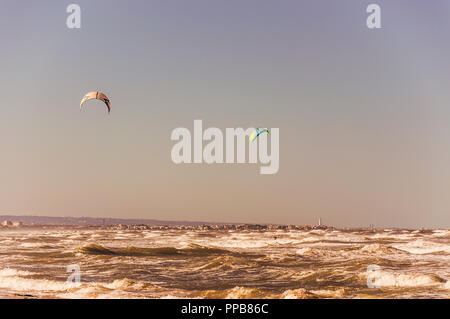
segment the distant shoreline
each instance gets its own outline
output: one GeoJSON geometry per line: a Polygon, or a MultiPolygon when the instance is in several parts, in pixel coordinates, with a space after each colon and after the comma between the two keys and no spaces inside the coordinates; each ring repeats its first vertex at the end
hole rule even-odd
{"type": "Polygon", "coordinates": [[[4,229],[69,229],[67,228],[76,229],[110,230],[133,230],[137,231],[148,230],[160,231],[169,230],[200,231],[277,231],[282,230],[286,231],[297,230],[335,230],[335,227],[320,225],[322,226],[298,225],[270,225],[248,224],[227,224],[219,225],[215,224],[207,225],[147,225],[143,224],[131,225],[125,225],[121,224],[104,226],[98,225],[59,225],[55,224],[47,225],[46,224],[22,225],[12,224],[14,225],[0,225],[0,230],[4,229]]]}
{"type": "Polygon", "coordinates": [[[156,230],[168,230],[172,229],[185,230],[312,230],[316,229],[331,230],[347,230],[358,231],[390,229],[397,230],[421,230],[448,229],[446,228],[429,228],[385,227],[340,227],[321,225],[276,224],[264,223],[236,223],[214,222],[190,221],[168,221],[152,219],[102,218],[90,217],[60,217],[44,216],[22,215],[0,215],[0,229],[21,228],[47,228],[60,227],[83,228],[126,229],[145,230],[143,229],[156,230]]]}
{"type": "Polygon", "coordinates": [[[123,225],[167,225],[171,226],[176,225],[200,225],[227,224],[225,223],[206,222],[198,221],[168,221],[152,219],[124,218],[112,218],[90,217],[59,217],[45,216],[23,215],[0,215],[0,223],[6,221],[23,223],[24,226],[52,226],[50,225],[59,226],[110,226],[122,224],[123,225]]]}
{"type": "Polygon", "coordinates": [[[183,230],[298,230],[327,229],[334,229],[334,227],[319,225],[293,225],[271,224],[239,223],[223,223],[201,222],[169,221],[164,221],[149,219],[126,219],[104,218],[76,217],[61,217],[39,216],[24,216],[0,215],[0,228],[44,228],[59,227],[107,229],[123,230],[127,229],[132,230],[168,230],[172,229],[183,230]]]}

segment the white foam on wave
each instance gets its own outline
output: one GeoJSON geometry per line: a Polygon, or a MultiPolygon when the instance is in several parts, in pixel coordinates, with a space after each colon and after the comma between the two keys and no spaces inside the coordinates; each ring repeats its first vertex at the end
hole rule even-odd
{"type": "Polygon", "coordinates": [[[317,290],[311,290],[311,294],[312,293],[322,298],[343,298],[345,295],[345,289],[343,288],[338,288],[340,289],[332,290],[327,289],[317,290]]]}
{"type": "Polygon", "coordinates": [[[15,269],[9,268],[5,268],[0,270],[0,279],[3,278],[11,277],[16,276],[27,276],[31,275],[31,273],[24,271],[20,271],[15,269]]]}
{"type": "Polygon", "coordinates": [[[412,273],[403,273],[391,271],[381,271],[376,274],[372,272],[367,272],[362,276],[366,279],[369,277],[372,282],[374,286],[385,287],[416,287],[443,286],[444,279],[437,276],[428,274],[412,273]]]}
{"type": "Polygon", "coordinates": [[[1,239],[0,242],[0,244],[3,245],[17,242],[15,240],[11,239],[7,238],[9,239],[3,239],[5,240],[1,239]]]}
{"type": "Polygon", "coordinates": [[[144,238],[156,238],[161,237],[161,233],[159,232],[154,231],[152,232],[148,231],[143,233],[144,238]]]}
{"type": "Polygon", "coordinates": [[[41,243],[22,243],[18,246],[20,247],[29,248],[33,248],[40,247],[41,245],[41,243]]]}
{"type": "Polygon", "coordinates": [[[112,282],[103,282],[83,283],[79,289],[73,289],[67,292],[64,292],[58,295],[59,297],[66,298],[90,298],[105,299],[128,298],[135,298],[139,295],[135,291],[141,292],[145,287],[144,282],[134,281],[127,278],[122,279],[117,279],[112,282]]]}
{"type": "Polygon", "coordinates": [[[254,297],[258,290],[255,288],[251,288],[245,287],[237,286],[227,291],[227,296],[226,294],[225,299],[245,299],[254,297]]]}
{"type": "Polygon", "coordinates": [[[415,234],[413,233],[401,233],[403,234],[384,232],[386,233],[377,233],[373,235],[369,236],[367,236],[368,238],[377,239],[391,239],[404,240],[408,240],[412,238],[415,234]]]}
{"type": "Polygon", "coordinates": [[[221,248],[242,248],[240,249],[249,248],[261,248],[266,247],[271,244],[271,242],[267,240],[232,240],[234,241],[224,240],[226,241],[214,243],[208,242],[210,247],[221,248]]]}
{"type": "Polygon", "coordinates": [[[398,253],[406,254],[405,252],[401,251],[390,246],[377,243],[373,244],[364,245],[359,251],[364,253],[371,254],[400,254],[398,253]]]}
{"type": "Polygon", "coordinates": [[[450,236],[450,230],[435,230],[434,229],[432,237],[433,236],[434,237],[445,237],[450,236]]]}
{"type": "Polygon", "coordinates": [[[303,255],[308,254],[312,252],[312,248],[308,247],[304,248],[302,248],[297,250],[296,253],[298,255],[303,255]]]}
{"type": "Polygon", "coordinates": [[[281,298],[286,299],[304,299],[311,298],[312,295],[305,289],[304,288],[300,288],[298,289],[293,289],[284,291],[281,295],[281,298]]]}
{"type": "Polygon", "coordinates": [[[412,254],[419,254],[417,255],[435,253],[441,252],[450,253],[450,245],[446,245],[441,243],[437,243],[426,241],[422,239],[420,239],[404,244],[393,244],[392,247],[404,251],[408,252],[412,254]]]}
{"type": "Polygon", "coordinates": [[[0,270],[0,288],[7,289],[12,291],[27,292],[46,292],[63,291],[77,286],[80,284],[75,283],[59,282],[50,280],[40,279],[36,279],[28,278],[33,274],[25,271],[21,271],[14,269],[7,268],[0,270]]]}
{"type": "Polygon", "coordinates": [[[144,287],[144,283],[132,281],[126,278],[104,283],[72,283],[42,279],[36,279],[30,278],[33,274],[29,272],[8,268],[0,269],[0,288],[10,292],[10,294],[19,293],[25,293],[39,296],[46,295],[50,295],[62,298],[99,298],[103,299],[108,298],[136,298],[138,294],[126,290],[130,290],[141,291],[144,287]]]}
{"type": "Polygon", "coordinates": [[[127,299],[148,298],[171,299],[185,298],[186,296],[180,292],[176,292],[177,291],[170,292],[157,286],[144,282],[131,280],[127,278],[117,279],[112,282],[100,282],[84,283],[78,288],[57,294],[56,296],[61,298],[78,299],[127,299]],[[142,293],[145,289],[145,294],[142,293]]]}
{"type": "Polygon", "coordinates": [[[449,290],[450,290],[450,280],[447,280],[447,281],[443,286],[444,289],[449,290]]]}
{"type": "Polygon", "coordinates": [[[101,285],[103,286],[110,289],[120,289],[131,288],[136,289],[140,289],[144,288],[143,283],[135,282],[126,278],[122,278],[124,279],[119,279],[115,280],[111,283],[105,283],[101,285]]]}
{"type": "Polygon", "coordinates": [[[356,243],[361,242],[362,239],[360,235],[350,234],[328,234],[326,235],[325,236],[325,240],[330,241],[337,241],[345,243],[356,243]]]}
{"type": "Polygon", "coordinates": [[[299,243],[307,243],[320,241],[320,238],[313,236],[309,237],[306,237],[299,240],[299,243]]]}

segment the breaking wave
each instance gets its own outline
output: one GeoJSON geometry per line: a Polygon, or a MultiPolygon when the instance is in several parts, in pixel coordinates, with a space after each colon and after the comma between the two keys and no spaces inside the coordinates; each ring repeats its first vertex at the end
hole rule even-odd
{"type": "Polygon", "coordinates": [[[373,274],[365,273],[363,277],[368,278],[369,275],[373,280],[374,285],[381,287],[420,287],[437,286],[446,287],[448,281],[434,274],[407,273],[401,273],[390,271],[380,271],[374,278],[373,274]]]}
{"type": "Polygon", "coordinates": [[[77,248],[76,251],[87,255],[123,256],[131,256],[135,257],[144,256],[157,256],[178,255],[201,256],[224,254],[234,254],[230,251],[216,248],[205,247],[196,245],[190,245],[185,248],[166,247],[144,248],[129,246],[122,248],[109,248],[95,244],[90,244],[77,248]]]}

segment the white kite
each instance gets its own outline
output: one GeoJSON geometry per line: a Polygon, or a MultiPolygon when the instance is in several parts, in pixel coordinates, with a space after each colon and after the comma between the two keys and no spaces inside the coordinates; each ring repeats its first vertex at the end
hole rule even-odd
{"type": "Polygon", "coordinates": [[[109,114],[111,110],[111,106],[110,101],[106,95],[100,92],[96,91],[92,92],[90,92],[85,95],[81,101],[80,105],[80,109],[82,109],[83,104],[89,100],[93,99],[97,99],[102,101],[106,104],[108,111],[109,114]]]}

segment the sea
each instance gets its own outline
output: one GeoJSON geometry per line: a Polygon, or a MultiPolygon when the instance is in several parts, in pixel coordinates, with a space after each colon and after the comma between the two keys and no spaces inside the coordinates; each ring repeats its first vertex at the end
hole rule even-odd
{"type": "Polygon", "coordinates": [[[403,230],[393,229],[371,230],[279,230],[273,231],[227,230],[120,230],[95,228],[53,227],[20,228],[0,229],[0,298],[236,298],[241,299],[264,298],[337,298],[342,299],[365,298],[450,298],[450,230],[444,229],[426,230],[403,230]]]}

